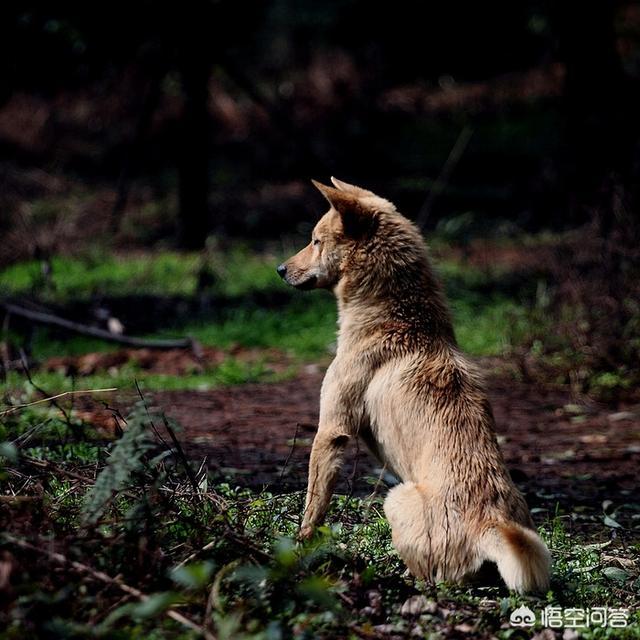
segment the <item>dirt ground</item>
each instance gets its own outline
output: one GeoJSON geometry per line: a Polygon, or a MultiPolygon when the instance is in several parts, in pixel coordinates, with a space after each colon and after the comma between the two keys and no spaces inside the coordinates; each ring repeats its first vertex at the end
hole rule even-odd
{"type": "MultiPolygon", "coordinates": [[[[510,472],[525,492],[531,506],[553,511],[557,502],[573,510],[577,504],[599,509],[602,501],[611,499],[616,505],[636,501],[640,463],[640,406],[605,407],[575,402],[568,390],[542,387],[517,380],[507,363],[488,359],[480,362],[487,371],[487,387],[496,419],[499,438],[510,472]]],[[[294,379],[279,383],[249,384],[208,391],[167,391],[152,395],[151,403],[181,424],[180,438],[189,457],[198,460],[206,457],[208,466],[235,483],[256,486],[268,485],[273,492],[304,487],[309,452],[318,417],[318,400],[323,371],[318,367],[310,366],[294,379]]],[[[378,463],[364,450],[355,447],[349,450],[340,489],[360,494],[369,493],[380,470],[378,463]]],[[[92,406],[95,421],[109,420],[105,410],[92,406]]],[[[120,404],[129,405],[133,397],[119,399],[120,404]]]]}

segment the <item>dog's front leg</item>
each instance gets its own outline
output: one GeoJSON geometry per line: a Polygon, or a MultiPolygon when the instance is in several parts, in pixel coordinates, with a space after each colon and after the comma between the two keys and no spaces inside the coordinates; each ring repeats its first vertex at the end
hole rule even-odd
{"type": "Polygon", "coordinates": [[[334,428],[320,428],[314,440],[310,457],[308,485],[303,520],[299,535],[303,539],[310,538],[316,526],[322,522],[326,513],[343,460],[345,449],[350,439],[348,435],[334,428]]]}
{"type": "Polygon", "coordinates": [[[310,458],[308,484],[304,514],[299,537],[304,539],[311,536],[315,527],[323,522],[343,460],[345,450],[350,440],[357,436],[364,412],[363,401],[367,377],[352,359],[348,359],[348,366],[343,366],[341,359],[337,357],[330,366],[323,381],[320,402],[320,415],[318,431],[314,439],[310,458]]]}

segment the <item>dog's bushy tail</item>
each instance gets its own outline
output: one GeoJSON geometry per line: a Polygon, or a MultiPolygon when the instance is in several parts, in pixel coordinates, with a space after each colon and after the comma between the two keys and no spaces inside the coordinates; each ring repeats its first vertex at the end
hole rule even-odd
{"type": "Polygon", "coordinates": [[[527,592],[542,592],[548,590],[551,563],[549,550],[535,531],[524,527],[514,522],[508,522],[488,528],[481,537],[480,546],[482,551],[488,559],[496,563],[499,571],[507,587],[520,593],[527,592]]]}
{"type": "Polygon", "coordinates": [[[448,580],[456,582],[471,576],[479,569],[485,560],[494,561],[505,583],[509,588],[519,592],[543,592],[549,587],[550,555],[545,544],[534,531],[512,521],[495,521],[484,524],[478,536],[478,527],[471,528],[456,515],[455,511],[443,502],[431,497],[424,486],[411,482],[404,482],[390,491],[384,504],[384,511],[391,526],[393,544],[412,574],[427,580],[448,580]]]}

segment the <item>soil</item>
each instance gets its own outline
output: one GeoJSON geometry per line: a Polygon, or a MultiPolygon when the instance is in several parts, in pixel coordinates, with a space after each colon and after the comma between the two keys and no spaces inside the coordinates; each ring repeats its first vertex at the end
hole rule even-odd
{"type": "Polygon", "coordinates": [[[111,352],[94,352],[76,356],[59,356],[50,358],[43,363],[41,367],[44,371],[57,372],[67,376],[84,376],[102,372],[116,373],[119,368],[127,364],[136,366],[147,373],[174,376],[183,376],[195,373],[201,373],[207,369],[221,364],[229,357],[249,363],[263,362],[273,374],[282,372],[291,364],[283,353],[275,349],[246,348],[236,345],[225,349],[198,346],[197,350],[175,349],[158,350],[145,348],[122,349],[111,352]]]}
{"type": "MultiPolygon", "coordinates": [[[[612,500],[617,505],[634,501],[638,488],[638,470],[640,466],[640,407],[622,405],[615,408],[576,403],[567,388],[548,388],[519,380],[508,363],[495,359],[485,359],[480,362],[487,372],[487,388],[496,418],[498,435],[509,468],[516,482],[523,488],[531,505],[552,511],[558,501],[572,509],[578,504],[589,504],[600,509],[601,501],[612,500]]],[[[318,417],[318,401],[323,372],[320,367],[310,366],[294,379],[276,383],[249,384],[208,391],[166,391],[152,395],[152,404],[182,425],[179,437],[189,457],[200,460],[206,456],[208,466],[238,484],[257,486],[267,485],[276,492],[304,486],[309,452],[318,417]]],[[[379,465],[365,450],[353,447],[346,458],[340,490],[368,494],[380,473],[379,465]]],[[[109,411],[85,406],[84,416],[103,424],[111,419],[109,411]]],[[[131,398],[120,398],[121,405],[131,405],[131,398]]]]}

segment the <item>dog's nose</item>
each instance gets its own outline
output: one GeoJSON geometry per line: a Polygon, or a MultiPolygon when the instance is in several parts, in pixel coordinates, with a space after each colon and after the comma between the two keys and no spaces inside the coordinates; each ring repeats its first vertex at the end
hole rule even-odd
{"type": "Polygon", "coordinates": [[[277,272],[280,276],[280,277],[284,278],[286,274],[287,268],[285,264],[280,264],[277,268],[277,272]]]}

